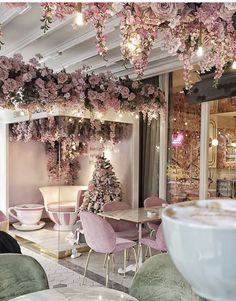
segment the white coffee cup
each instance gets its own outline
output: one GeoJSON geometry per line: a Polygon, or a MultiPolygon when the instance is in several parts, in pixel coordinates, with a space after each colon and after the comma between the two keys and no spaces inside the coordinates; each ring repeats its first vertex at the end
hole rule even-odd
{"type": "Polygon", "coordinates": [[[9,214],[16,219],[24,226],[29,226],[36,225],[40,220],[43,212],[44,206],[40,204],[21,204],[23,205],[19,205],[12,207],[11,206],[8,210],[9,214]],[[14,213],[15,211],[15,215],[14,213]]]}
{"type": "Polygon", "coordinates": [[[163,210],[162,217],[164,229],[164,233],[168,251],[174,263],[179,271],[185,279],[191,286],[194,292],[205,299],[215,301],[231,301],[236,300],[236,262],[235,258],[236,242],[236,200],[217,200],[204,200],[192,202],[186,202],[171,205],[163,210]]]}

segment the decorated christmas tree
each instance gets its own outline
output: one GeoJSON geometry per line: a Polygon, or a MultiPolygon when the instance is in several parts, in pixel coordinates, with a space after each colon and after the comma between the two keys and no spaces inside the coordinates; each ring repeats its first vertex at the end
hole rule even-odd
{"type": "Polygon", "coordinates": [[[104,204],[108,202],[115,201],[121,201],[122,194],[119,181],[118,181],[116,176],[113,170],[113,168],[109,160],[106,159],[103,154],[103,156],[98,156],[95,166],[95,171],[94,169],[92,180],[89,182],[88,189],[85,194],[83,203],[80,209],[88,211],[95,213],[101,212],[104,204]]]}

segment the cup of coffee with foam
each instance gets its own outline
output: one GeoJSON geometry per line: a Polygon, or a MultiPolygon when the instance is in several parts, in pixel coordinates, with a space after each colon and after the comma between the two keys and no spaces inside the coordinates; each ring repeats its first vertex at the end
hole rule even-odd
{"type": "Polygon", "coordinates": [[[215,200],[202,200],[190,202],[185,202],[171,205],[164,209],[162,213],[162,217],[164,228],[164,233],[169,254],[180,273],[191,286],[194,292],[202,297],[212,301],[231,301],[236,300],[236,204],[236,200],[223,200],[217,199],[215,200]]]}

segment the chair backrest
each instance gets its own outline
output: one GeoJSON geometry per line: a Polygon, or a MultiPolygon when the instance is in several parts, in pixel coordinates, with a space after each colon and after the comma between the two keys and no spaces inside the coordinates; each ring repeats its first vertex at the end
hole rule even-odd
{"type": "Polygon", "coordinates": [[[42,290],[48,289],[49,287],[47,277],[45,272],[40,264],[33,258],[29,256],[18,254],[0,254],[0,265],[1,269],[0,276],[0,300],[2,301],[9,300],[18,296],[42,290]]]}
{"type": "MultiPolygon", "coordinates": [[[[113,228],[115,232],[120,232],[136,228],[135,224],[131,222],[125,221],[121,221],[108,218],[106,218],[106,219],[112,227],[113,228]]],[[[123,210],[130,209],[131,207],[129,204],[123,201],[114,201],[106,203],[105,203],[102,208],[104,212],[113,211],[123,210]]]]}
{"type": "Polygon", "coordinates": [[[83,192],[87,190],[87,186],[47,186],[43,187],[38,188],[42,194],[44,201],[45,208],[47,209],[48,204],[59,202],[73,202],[78,203],[78,207],[82,202],[81,198],[80,200],[80,195],[82,198],[83,194],[80,192],[83,192]]]}
{"type": "Polygon", "coordinates": [[[165,200],[160,198],[156,196],[152,196],[147,198],[144,200],[144,206],[145,208],[157,206],[161,206],[163,203],[167,203],[166,202],[165,200]]]}
{"type": "Polygon", "coordinates": [[[156,232],[156,244],[159,250],[162,251],[167,251],[167,248],[165,240],[163,227],[163,223],[161,223],[158,228],[156,232]]]}
{"type": "Polygon", "coordinates": [[[7,253],[17,253],[21,254],[21,250],[19,245],[17,241],[11,235],[4,231],[0,231],[0,254],[7,253]]]}
{"type": "Polygon", "coordinates": [[[89,247],[93,250],[100,253],[112,253],[115,248],[116,244],[116,236],[114,231],[111,225],[105,220],[99,216],[90,212],[83,211],[79,213],[84,233],[86,242],[89,247]]]}
{"type": "Polygon", "coordinates": [[[202,301],[206,300],[198,296],[194,293],[189,285],[178,271],[172,261],[168,254],[158,254],[145,261],[139,269],[137,273],[132,282],[131,287],[129,292],[131,296],[135,297],[138,301],[155,301],[159,300],[164,301],[176,300],[187,301],[202,301]]]}

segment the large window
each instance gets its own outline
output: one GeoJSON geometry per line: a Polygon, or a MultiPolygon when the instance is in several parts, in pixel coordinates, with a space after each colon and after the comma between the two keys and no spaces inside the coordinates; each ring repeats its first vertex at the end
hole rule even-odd
{"type": "Polygon", "coordinates": [[[223,198],[236,198],[236,98],[231,98],[210,102],[209,134],[209,182],[208,195],[212,198],[218,197],[223,198]]]}
{"type": "Polygon", "coordinates": [[[183,88],[184,84],[182,78],[182,71],[177,71],[173,73],[173,91],[169,107],[169,135],[168,156],[167,179],[167,198],[168,202],[172,203],[190,200],[199,199],[199,194],[200,148],[200,131],[201,111],[200,104],[189,104],[183,92],[183,88]]]}

